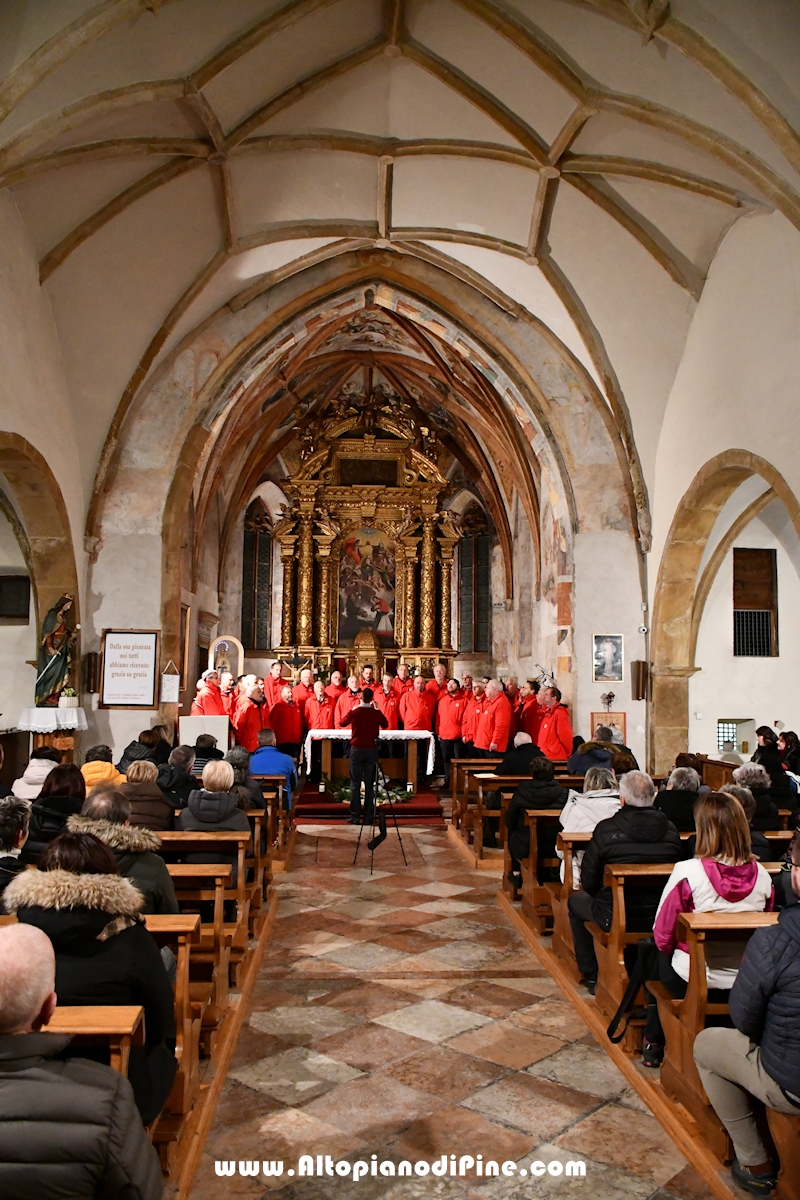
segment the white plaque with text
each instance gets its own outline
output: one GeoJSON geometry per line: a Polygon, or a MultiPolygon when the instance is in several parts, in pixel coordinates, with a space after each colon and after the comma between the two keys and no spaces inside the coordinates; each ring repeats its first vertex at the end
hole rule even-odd
{"type": "Polygon", "coordinates": [[[156,690],[159,637],[159,631],[103,630],[103,667],[101,707],[138,708],[154,709],[157,703],[156,690]]]}

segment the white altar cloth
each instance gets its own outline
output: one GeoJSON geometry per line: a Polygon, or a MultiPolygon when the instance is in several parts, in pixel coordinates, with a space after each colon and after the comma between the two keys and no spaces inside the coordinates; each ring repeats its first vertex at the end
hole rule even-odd
{"type": "Polygon", "coordinates": [[[23,710],[17,724],[17,730],[38,733],[53,733],[59,731],[86,730],[88,725],[85,713],[82,707],[67,708],[49,707],[31,707],[23,710]]]}
{"type": "MultiPolygon", "coordinates": [[[[406,741],[427,739],[428,743],[427,768],[426,774],[431,775],[434,769],[435,755],[435,744],[433,735],[430,731],[412,730],[380,730],[379,737],[380,741],[399,740],[406,741]]],[[[339,729],[313,729],[307,733],[304,745],[304,754],[308,771],[311,771],[311,746],[313,740],[349,740],[351,735],[349,727],[339,729]]]]}

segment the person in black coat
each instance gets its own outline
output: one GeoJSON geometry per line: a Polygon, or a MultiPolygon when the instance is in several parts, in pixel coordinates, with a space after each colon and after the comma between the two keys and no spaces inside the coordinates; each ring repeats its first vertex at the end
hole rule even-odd
{"type": "Polygon", "coordinates": [[[50,842],[62,833],[70,816],[80,813],[86,794],[85,780],[79,768],[73,764],[63,764],[53,768],[45,780],[40,795],[32,804],[28,839],[22,850],[22,858],[25,863],[36,864],[50,842]]]}
{"type": "MultiPolygon", "coordinates": [[[[768,1196],[778,1181],[752,1111],[751,1096],[777,1111],[800,1118],[800,904],[782,909],[777,924],[757,930],[750,939],[729,998],[729,1012],[735,1028],[706,1028],[695,1037],[694,1056],[706,1094],[732,1139],[736,1157],[731,1167],[734,1180],[752,1194],[768,1196]]],[[[800,896],[800,837],[794,836],[791,847],[793,892],[800,896]]]]}
{"type": "MultiPolygon", "coordinates": [[[[592,937],[584,922],[593,922],[606,931],[610,929],[613,908],[611,890],[603,885],[606,865],[638,863],[676,863],[685,857],[678,831],[663,813],[654,808],[655,788],[650,777],[639,771],[626,772],[620,781],[621,809],[613,816],[598,823],[584,854],[581,869],[581,891],[572,894],[568,906],[578,968],[589,991],[593,993],[597,979],[597,964],[592,937]]],[[[635,923],[643,929],[651,928],[662,889],[659,884],[652,896],[644,896],[635,923]]]]}
{"type": "Polygon", "coordinates": [[[694,807],[699,797],[701,778],[693,768],[685,767],[677,767],[671,772],[666,787],[657,794],[654,807],[665,814],[679,832],[691,832],[695,831],[694,807]]]}
{"type": "MultiPolygon", "coordinates": [[[[239,797],[230,791],[234,781],[234,770],[230,763],[223,761],[212,761],[205,766],[202,778],[203,788],[190,794],[188,807],[182,811],[177,821],[177,828],[195,832],[214,832],[224,830],[251,832],[247,815],[239,803],[239,797]]],[[[220,851],[186,854],[185,858],[188,863],[201,863],[230,862],[232,868],[231,887],[237,886],[237,855],[234,848],[229,855],[223,855],[220,851]]]]}
{"type": "Polygon", "coordinates": [[[779,805],[794,807],[795,796],[783,765],[782,756],[778,746],[778,738],[775,731],[763,725],[756,730],[758,745],[750,763],[756,763],[763,767],[770,779],[770,797],[779,805]]]}
{"type": "MultiPolygon", "coordinates": [[[[530,853],[530,829],[525,825],[524,814],[527,809],[563,809],[570,794],[555,781],[553,763],[544,756],[534,758],[531,764],[531,780],[518,785],[505,813],[505,822],[508,835],[509,851],[512,859],[510,880],[517,887],[521,887],[520,861],[530,853]]],[[[543,856],[555,857],[555,841],[558,833],[554,826],[551,837],[543,828],[541,845],[543,856]]]]}
{"type": "Polygon", "coordinates": [[[614,743],[611,729],[605,726],[597,726],[594,740],[580,744],[575,748],[567,764],[567,773],[577,775],[585,775],[587,771],[593,767],[601,767],[612,770],[618,778],[628,770],[638,770],[638,763],[628,747],[614,743]]]}
{"type": "MultiPolygon", "coordinates": [[[[143,901],[140,891],[119,875],[116,861],[110,850],[93,835],[69,831],[56,838],[42,855],[39,870],[21,872],[7,887],[3,898],[7,912],[16,913],[18,921],[37,926],[48,935],[56,952],[56,991],[61,1005],[141,1005],[144,1009],[145,1045],[131,1048],[128,1075],[143,1123],[148,1124],[160,1113],[171,1090],[177,1067],[174,1055],[175,1027],[172,990],[157,944],[146,929],[141,913],[143,901]]],[[[82,1046],[78,1054],[103,1061],[104,1051],[93,1052],[82,1046]]]]}
{"type": "Polygon", "coordinates": [[[191,793],[201,787],[199,779],[194,776],[195,752],[194,747],[182,745],[172,750],[167,763],[159,766],[156,782],[165,797],[173,808],[185,808],[191,793]]]}
{"type": "Polygon", "coordinates": [[[28,836],[31,806],[25,801],[11,795],[0,799],[0,897],[14,877],[27,868],[21,858],[21,853],[28,836]]]}
{"type": "Polygon", "coordinates": [[[800,774],[800,739],[795,731],[784,730],[779,736],[777,745],[784,768],[794,774],[800,774]]]}
{"type": "MultiPolygon", "coordinates": [[[[778,806],[774,799],[769,775],[763,765],[750,762],[736,768],[732,774],[736,786],[749,788],[756,802],[756,811],[751,823],[752,829],[763,830],[779,829],[780,821],[778,806]]],[[[786,800],[786,807],[793,807],[793,801],[790,795],[786,800]]]]}
{"type": "Polygon", "coordinates": [[[513,740],[513,746],[508,749],[500,762],[494,769],[494,773],[500,775],[527,775],[530,771],[534,759],[545,757],[528,733],[521,731],[516,734],[513,740]]]}

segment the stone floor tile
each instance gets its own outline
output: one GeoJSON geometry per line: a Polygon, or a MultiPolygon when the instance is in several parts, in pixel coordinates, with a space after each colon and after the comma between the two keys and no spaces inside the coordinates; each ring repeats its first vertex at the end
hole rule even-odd
{"type": "MultiPolygon", "coordinates": [[[[542,1080],[535,1080],[526,1073],[515,1073],[484,1089],[463,1102],[463,1106],[480,1113],[487,1118],[510,1126],[530,1135],[540,1141],[549,1140],[597,1106],[597,1097],[542,1080]]],[[[588,1145],[583,1152],[591,1153],[588,1145]]],[[[571,1144],[567,1148],[579,1149],[571,1144]]]]}
{"type": "Polygon", "coordinates": [[[510,1018],[515,1024],[560,1038],[563,1041],[574,1041],[583,1037],[587,1029],[586,1023],[568,1000],[554,997],[542,1000],[531,1006],[519,1009],[510,1018]]]}
{"type": "Polygon", "coordinates": [[[314,956],[327,953],[332,950],[346,948],[354,944],[349,939],[331,931],[321,931],[316,934],[306,934],[297,942],[295,949],[300,955],[309,956],[314,956]]]}
{"type": "Polygon", "coordinates": [[[504,1068],[460,1052],[447,1045],[426,1046],[424,1050],[380,1068],[380,1073],[388,1075],[409,1087],[428,1092],[449,1103],[456,1103],[505,1074],[504,1068]]]}
{"type": "MultiPolygon", "coordinates": [[[[220,1130],[241,1124],[253,1118],[254,1096],[252,1089],[235,1080],[232,1071],[223,1086],[214,1116],[214,1128],[220,1130]]],[[[286,1106],[281,1102],[272,1098],[265,1093],[261,1093],[258,1097],[257,1104],[259,1112],[264,1115],[281,1110],[286,1106]]]]}
{"type": "Polygon", "coordinates": [[[319,1006],[294,1006],[274,1009],[264,1013],[253,1012],[248,1020],[251,1027],[279,1038],[293,1044],[307,1043],[351,1027],[360,1023],[358,1018],[335,1008],[319,1006]]]}
{"type": "Polygon", "coordinates": [[[434,919],[423,927],[423,932],[439,938],[456,940],[475,939],[486,932],[487,927],[474,919],[476,914],[470,914],[470,918],[448,917],[440,919],[434,919]]]}
{"type": "Polygon", "coordinates": [[[305,1107],[303,1111],[340,1128],[348,1134],[361,1139],[385,1138],[392,1132],[434,1112],[444,1105],[430,1094],[412,1089],[388,1077],[365,1076],[349,1083],[342,1084],[305,1107]]]}
{"type": "Polygon", "coordinates": [[[335,949],[320,955],[320,961],[327,963],[332,962],[349,970],[367,973],[377,968],[389,966],[405,956],[402,951],[391,949],[373,942],[361,942],[349,945],[341,949],[335,949]]]}
{"type": "MultiPolygon", "coordinates": [[[[499,1161],[516,1160],[529,1151],[535,1143],[534,1139],[519,1131],[506,1128],[462,1107],[451,1106],[437,1112],[434,1119],[417,1121],[406,1129],[394,1147],[399,1153],[413,1161],[420,1158],[431,1160],[445,1154],[469,1154],[475,1157],[480,1152],[485,1158],[496,1157],[499,1161]]],[[[471,1175],[474,1183],[478,1177],[471,1175]]]]}
{"type": "Polygon", "coordinates": [[[433,956],[442,963],[461,969],[472,971],[479,971],[484,968],[502,963],[508,958],[509,951],[490,946],[482,945],[466,941],[453,941],[429,951],[427,957],[433,956]]]}
{"type": "Polygon", "coordinates": [[[336,1084],[346,1082],[359,1076],[361,1072],[358,1068],[337,1058],[329,1057],[324,1053],[301,1046],[297,1046],[280,1054],[263,1059],[231,1071],[228,1077],[254,1091],[261,1092],[286,1105],[297,1105],[323,1094],[336,1084]]]}
{"type": "Polygon", "coordinates": [[[401,991],[380,984],[355,982],[355,986],[320,999],[318,1003],[350,1012],[356,1017],[371,1018],[416,1002],[414,997],[401,991]]]}
{"type": "Polygon", "coordinates": [[[436,1044],[466,1031],[488,1023],[489,1018],[456,1006],[445,1004],[437,1000],[426,1000],[416,1004],[375,1018],[375,1022],[436,1044]]]}
{"type": "Polygon", "coordinates": [[[428,896],[442,898],[449,898],[468,891],[472,890],[470,885],[450,883],[439,881],[435,881],[415,886],[412,890],[428,896]]]}
{"type": "Polygon", "coordinates": [[[341,878],[347,880],[364,881],[377,880],[391,877],[392,872],[387,871],[371,870],[367,867],[356,867],[339,873],[341,878]]]}
{"type": "Polygon", "coordinates": [[[447,995],[447,1002],[457,1005],[493,1018],[505,1017],[520,1008],[521,997],[519,992],[487,980],[478,979],[460,984],[447,995]]]}
{"type": "Polygon", "coordinates": [[[421,930],[407,929],[400,929],[376,939],[375,944],[402,951],[404,955],[422,953],[436,947],[437,944],[445,944],[437,939],[432,938],[426,934],[424,926],[421,930]]]}
{"type": "Polygon", "coordinates": [[[479,1030],[470,1031],[452,1039],[450,1044],[453,1048],[515,1070],[520,1070],[555,1053],[564,1043],[552,1037],[521,1028],[504,1019],[479,1030]]]}
{"type": "Polygon", "coordinates": [[[469,1193],[465,1200],[562,1200],[626,1200],[649,1200],[652,1190],[652,1183],[630,1175],[584,1157],[580,1159],[557,1146],[545,1143],[536,1147],[518,1162],[518,1174],[512,1178],[497,1177],[483,1183],[469,1193]],[[538,1177],[530,1174],[531,1163],[544,1163],[546,1166],[555,1161],[561,1162],[563,1170],[560,1175],[553,1176],[548,1172],[538,1177]],[[566,1164],[571,1161],[583,1161],[586,1173],[585,1177],[565,1176],[566,1164]],[[527,1171],[527,1175],[523,1176],[520,1169],[527,1171]]]}
{"type": "Polygon", "coordinates": [[[392,906],[370,901],[353,901],[344,903],[339,903],[334,906],[337,911],[346,916],[356,920],[383,918],[393,911],[392,906]]]}
{"type": "Polygon", "coordinates": [[[371,1022],[330,1036],[315,1043],[315,1048],[324,1054],[364,1071],[373,1071],[391,1062],[414,1054],[427,1046],[425,1042],[415,1037],[371,1022]]]}
{"type": "Polygon", "coordinates": [[[422,996],[427,999],[438,999],[452,989],[453,985],[452,980],[438,980],[389,977],[380,979],[380,986],[396,989],[417,996],[422,996]]]}
{"type": "Polygon", "coordinates": [[[705,1181],[691,1165],[687,1164],[682,1170],[662,1185],[665,1192],[671,1197],[675,1197],[679,1200],[707,1200],[709,1193],[708,1185],[705,1181]]]}
{"type": "Polygon", "coordinates": [[[670,1179],[684,1167],[686,1161],[654,1117],[612,1104],[608,1104],[575,1124],[557,1139],[557,1143],[572,1151],[587,1155],[636,1176],[644,1176],[660,1184],[670,1179]]]}
{"type": "Polygon", "coordinates": [[[627,1089],[625,1078],[604,1051],[573,1043],[528,1068],[528,1073],[535,1077],[566,1085],[606,1100],[619,1099],[627,1089]]]}
{"type": "Polygon", "coordinates": [[[418,906],[421,912],[443,916],[453,916],[473,912],[478,908],[477,904],[451,899],[441,899],[427,902],[418,906]]]}
{"type": "MultiPolygon", "coordinates": [[[[552,978],[544,972],[534,975],[526,974],[520,977],[510,976],[497,976],[492,979],[494,983],[534,996],[544,997],[553,995],[562,996],[561,990],[552,978]]],[[[505,968],[509,964],[504,964],[505,968]]]]}

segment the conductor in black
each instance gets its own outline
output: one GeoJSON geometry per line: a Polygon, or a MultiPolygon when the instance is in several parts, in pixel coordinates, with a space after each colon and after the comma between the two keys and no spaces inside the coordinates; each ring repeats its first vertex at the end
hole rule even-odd
{"type": "Polygon", "coordinates": [[[375,789],[379,756],[378,737],[380,729],[389,727],[387,719],[377,708],[373,700],[373,691],[366,687],[361,694],[360,704],[352,709],[348,716],[342,721],[342,726],[350,726],[352,732],[350,746],[350,775],[351,785],[348,824],[360,824],[362,820],[361,805],[361,785],[363,780],[365,787],[364,824],[371,825],[373,821],[375,789]]]}

